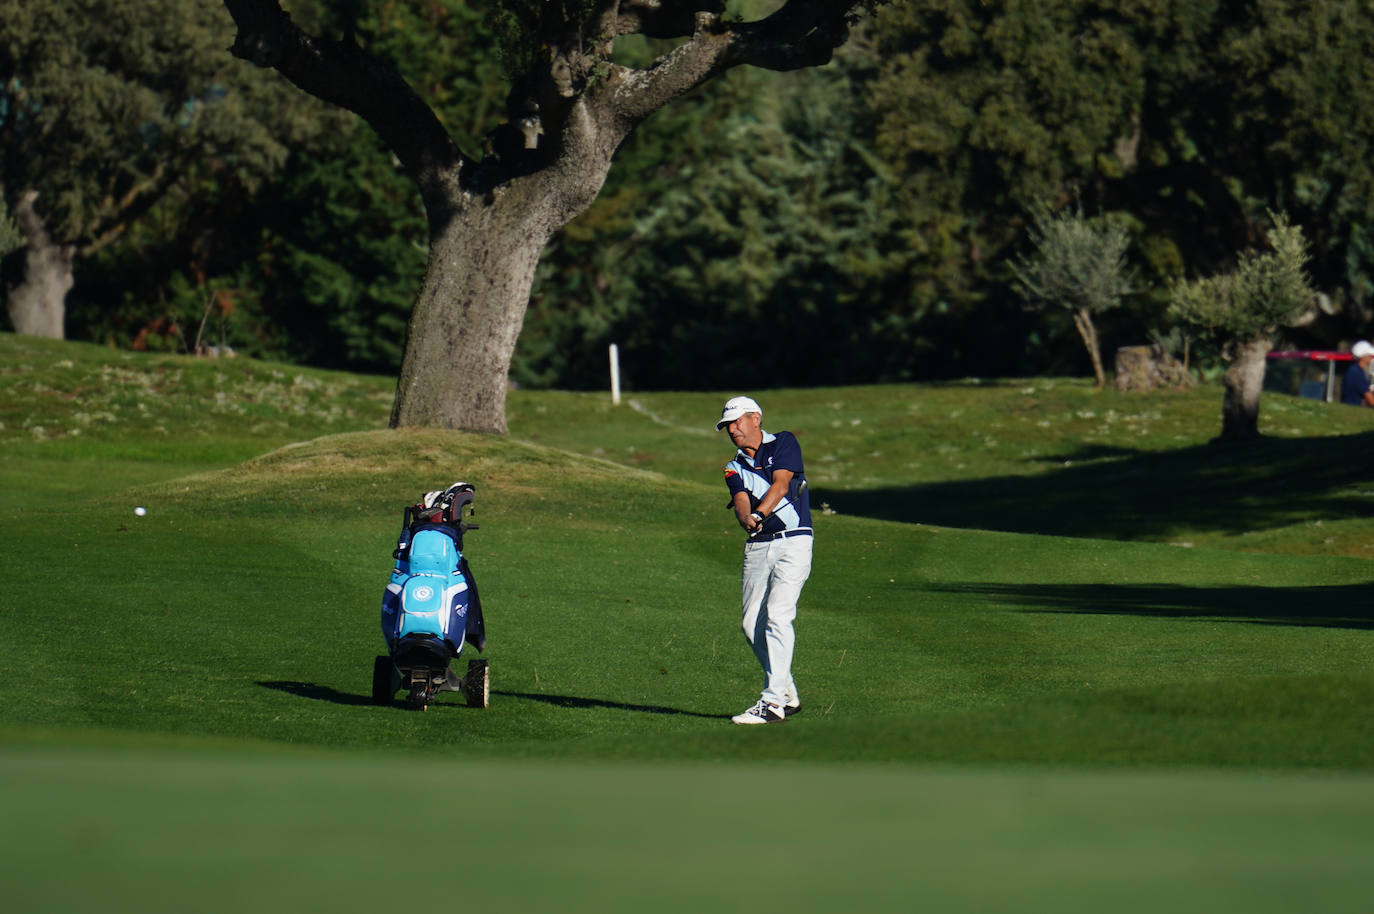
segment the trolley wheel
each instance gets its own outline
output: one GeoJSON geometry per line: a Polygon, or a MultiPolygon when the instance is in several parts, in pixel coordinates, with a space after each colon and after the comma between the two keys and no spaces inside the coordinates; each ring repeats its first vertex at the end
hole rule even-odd
{"type": "Polygon", "coordinates": [[[467,673],[463,680],[463,691],[468,705],[473,707],[484,708],[489,707],[490,691],[490,675],[488,661],[483,659],[469,661],[467,673]]]}
{"type": "Polygon", "coordinates": [[[374,661],[372,689],[372,699],[374,704],[381,705],[388,705],[392,703],[399,684],[397,675],[393,664],[389,656],[377,656],[374,661]]]}

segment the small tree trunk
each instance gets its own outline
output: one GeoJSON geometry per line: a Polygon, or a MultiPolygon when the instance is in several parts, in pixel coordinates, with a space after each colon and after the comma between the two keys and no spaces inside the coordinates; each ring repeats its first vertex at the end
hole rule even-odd
{"type": "Polygon", "coordinates": [[[1223,402],[1222,429],[1217,441],[1228,441],[1252,439],[1259,436],[1258,421],[1261,394],[1266,366],[1266,356],[1271,347],[1271,340],[1267,337],[1258,337],[1236,344],[1231,363],[1224,375],[1225,392],[1223,402]]]}
{"type": "Polygon", "coordinates": [[[1082,308],[1075,308],[1073,312],[1074,323],[1089,353],[1094,373],[1096,386],[1099,390],[1105,386],[1105,374],[1101,358],[1097,334],[1089,310],[1082,308]]]}
{"type": "Polygon", "coordinates": [[[6,305],[15,333],[64,340],[65,296],[74,284],[73,264],[75,252],[74,246],[54,243],[34,206],[38,193],[30,189],[21,195],[14,213],[14,219],[25,239],[23,278],[19,285],[8,290],[6,305]]]}

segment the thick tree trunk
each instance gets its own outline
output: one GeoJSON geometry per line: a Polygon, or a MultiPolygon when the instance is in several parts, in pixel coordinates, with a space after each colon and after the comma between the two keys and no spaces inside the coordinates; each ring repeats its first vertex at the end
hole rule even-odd
{"type": "Polygon", "coordinates": [[[502,434],[506,432],[505,405],[510,363],[522,324],[540,254],[554,227],[538,209],[533,211],[478,204],[459,213],[431,239],[430,261],[412,314],[391,420],[391,426],[428,425],[502,434]]]}
{"type": "Polygon", "coordinates": [[[20,284],[7,291],[6,304],[9,317],[16,333],[58,339],[65,339],[65,297],[74,284],[73,265],[75,250],[72,246],[54,243],[34,205],[38,195],[31,190],[22,194],[14,211],[14,218],[26,242],[23,252],[23,278],[20,284]]]}
{"type": "Polygon", "coordinates": [[[1217,441],[1228,441],[1252,439],[1259,436],[1258,423],[1260,400],[1266,367],[1266,357],[1272,342],[1268,337],[1259,337],[1235,344],[1231,363],[1224,375],[1225,390],[1222,414],[1222,429],[1217,441]]]}
{"type": "Polygon", "coordinates": [[[493,129],[481,161],[465,157],[435,114],[390,64],[372,57],[348,36],[340,40],[301,31],[276,0],[223,0],[238,29],[231,53],[259,66],[274,68],[304,91],[361,115],[390,147],[420,189],[430,224],[430,262],[411,318],[391,425],[434,425],[504,434],[504,410],[509,364],[523,320],[540,252],[550,237],[591,204],[599,192],[617,147],[644,117],[736,66],[751,65],[782,71],[825,65],[847,38],[858,0],[791,0],[756,21],[726,19],[720,2],[690,3],[685,0],[621,0],[583,4],[533,4],[528,16],[520,14],[516,37],[533,51],[525,71],[513,77],[506,122],[493,129]],[[613,61],[616,39],[636,34],[683,41],[643,70],[613,61]]]}

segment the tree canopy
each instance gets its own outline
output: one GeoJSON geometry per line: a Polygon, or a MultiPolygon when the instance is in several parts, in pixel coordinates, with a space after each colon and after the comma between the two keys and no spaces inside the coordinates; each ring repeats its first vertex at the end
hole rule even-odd
{"type": "Polygon", "coordinates": [[[1201,331],[1228,340],[1244,341],[1257,337],[1271,337],[1284,327],[1295,325],[1316,307],[1317,291],[1311,287],[1306,270],[1310,258],[1301,227],[1290,224],[1285,215],[1272,215],[1273,225],[1266,233],[1264,250],[1248,249],[1242,252],[1234,270],[1196,279],[1175,281],[1171,289],[1170,313],[1172,317],[1201,331]]]}
{"type": "MultiPolygon", "coordinates": [[[[1308,240],[1310,284],[1330,296],[1336,313],[1279,334],[1297,345],[1334,346],[1366,332],[1374,317],[1371,222],[1374,23],[1356,0],[1182,5],[1155,0],[992,5],[972,0],[903,0],[854,25],[827,66],[771,73],[784,55],[713,71],[711,92],[684,91],[597,154],[614,159],[590,205],[556,229],[573,207],[546,224],[521,326],[509,376],[525,384],[587,387],[604,383],[606,343],[618,342],[628,382],[645,387],[741,384],[743,353],[765,351],[777,383],[844,383],[989,374],[1083,371],[1090,366],[1067,308],[1032,318],[1022,308],[1013,265],[1030,254],[1036,203],[1081,204],[1126,229],[1139,293],[1098,322],[1104,349],[1168,329],[1169,289],[1178,277],[1224,274],[1265,235],[1268,210],[1284,211],[1308,240]],[[769,330],[788,327],[786,346],[769,330]]],[[[412,308],[422,296],[437,224],[407,161],[364,119],[312,102],[310,96],[223,53],[239,32],[218,7],[188,0],[60,0],[39,4],[0,0],[0,58],[12,67],[0,95],[0,180],[11,215],[22,223],[26,184],[53,247],[71,246],[84,280],[69,295],[72,333],[127,345],[209,313],[233,346],[257,354],[372,371],[399,372],[412,308]],[[180,178],[165,194],[72,235],[75,215],[124,198],[156,171],[150,142],[201,143],[168,165],[180,178]],[[195,49],[224,98],[195,80],[124,62],[142,47],[195,49]],[[183,125],[210,112],[244,115],[246,153],[183,125]],[[80,114],[86,130],[72,155],[34,143],[40,113],[55,138],[80,114]],[[129,88],[127,100],[110,74],[166,92],[160,108],[129,88]],[[90,98],[44,105],[62,83],[98,87],[90,98]],[[156,38],[154,7],[183,37],[156,38]]],[[[822,3],[622,4],[610,46],[554,27],[571,5],[467,0],[290,0],[291,31],[263,31],[360,65],[355,77],[391,73],[422,100],[465,192],[488,186],[509,200],[535,185],[542,162],[577,138],[558,128],[632,74],[685,74],[689,57],[730,37],[754,39],[822,3]],[[715,24],[698,34],[696,11],[715,24]]],[[[5,279],[16,288],[32,244],[4,258],[5,279]]],[[[388,106],[402,136],[407,105],[388,106]]]]}
{"type": "MultiPolygon", "coordinates": [[[[987,4],[972,0],[913,0],[883,10],[874,33],[881,62],[873,87],[877,150],[899,171],[914,230],[933,236],[952,227],[970,262],[1005,264],[1036,201],[1066,202],[1076,194],[1090,209],[1120,214],[1132,227],[1143,286],[1155,289],[1156,321],[1161,317],[1169,282],[1179,275],[1216,272],[1263,235],[1267,210],[1282,208],[1314,238],[1313,276],[1349,305],[1346,328],[1367,321],[1371,163],[1374,159],[1369,123],[1374,94],[1367,63],[1374,48],[1374,25],[1356,0],[1311,4],[1282,0],[1245,4],[1179,4],[1158,0],[1074,0],[1053,4],[987,4]]],[[[994,265],[974,289],[1005,281],[994,265]]]]}
{"type": "Polygon", "coordinates": [[[9,302],[16,327],[26,324],[30,307],[46,313],[48,326],[62,336],[61,310],[70,275],[54,280],[51,273],[71,273],[73,260],[88,257],[113,244],[171,194],[213,171],[221,189],[239,182],[251,186],[284,164],[287,148],[318,129],[319,119],[302,100],[289,97],[258,74],[236,72],[223,50],[228,18],[220,7],[192,0],[46,0],[42,3],[0,0],[0,174],[8,208],[20,218],[28,254],[9,302]]]}

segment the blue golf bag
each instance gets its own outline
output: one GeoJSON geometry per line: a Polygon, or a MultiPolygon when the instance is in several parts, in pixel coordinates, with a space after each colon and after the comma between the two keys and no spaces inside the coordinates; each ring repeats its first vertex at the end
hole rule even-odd
{"type": "Polygon", "coordinates": [[[480,652],[485,646],[484,623],[476,584],[463,551],[463,534],[478,527],[463,520],[463,510],[472,504],[475,487],[458,481],[446,490],[428,493],[421,503],[407,507],[393,557],[396,562],[382,598],[381,627],[389,654],[374,661],[373,701],[389,705],[400,688],[408,690],[407,704],[424,710],[438,691],[463,691],[469,705],[486,707],[489,700],[489,672],[486,660],[470,660],[466,674],[459,678],[450,666],[469,642],[480,652]]]}

